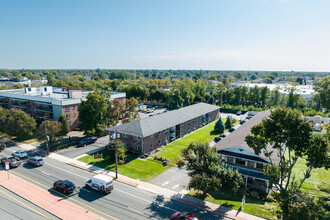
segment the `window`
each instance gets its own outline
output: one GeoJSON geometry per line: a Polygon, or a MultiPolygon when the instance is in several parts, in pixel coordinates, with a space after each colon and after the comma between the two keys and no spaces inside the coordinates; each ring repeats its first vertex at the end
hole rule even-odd
{"type": "Polygon", "coordinates": [[[70,119],[70,114],[67,114],[66,117],[66,119],[70,119]]]}
{"type": "Polygon", "coordinates": [[[153,144],[152,145],[151,143],[150,148],[153,149],[153,144]]]}
{"type": "Polygon", "coordinates": [[[244,165],[245,167],[245,160],[244,160],[237,158],[236,159],[236,164],[244,165]]]}
{"type": "Polygon", "coordinates": [[[70,127],[71,126],[71,122],[68,122],[68,126],[70,127]]]}
{"type": "Polygon", "coordinates": [[[71,111],[70,110],[70,107],[66,107],[65,110],[67,112],[71,111]]]}
{"type": "Polygon", "coordinates": [[[73,113],[73,117],[75,118],[76,117],[76,113],[73,113]]]}
{"type": "Polygon", "coordinates": [[[191,124],[191,120],[189,120],[188,122],[189,126],[191,124]]]}
{"type": "Polygon", "coordinates": [[[73,105],[72,110],[75,110],[75,106],[74,107],[73,105]]]}
{"type": "Polygon", "coordinates": [[[256,168],[263,169],[264,167],[263,163],[257,163],[256,168]]]}
{"type": "Polygon", "coordinates": [[[168,131],[168,129],[166,129],[165,128],[164,133],[167,133],[168,131]]]}
{"type": "Polygon", "coordinates": [[[28,91],[31,91],[31,88],[28,88],[28,91]]]}
{"type": "Polygon", "coordinates": [[[151,135],[150,138],[153,138],[153,135],[151,135]]]}
{"type": "Polygon", "coordinates": [[[127,138],[127,134],[122,134],[123,138],[127,138]]]}
{"type": "Polygon", "coordinates": [[[193,126],[193,130],[197,129],[195,128],[197,127],[193,126]]]}
{"type": "Polygon", "coordinates": [[[127,150],[128,147],[128,144],[126,142],[124,146],[127,150]]]}
{"type": "Polygon", "coordinates": [[[47,91],[47,88],[45,86],[44,91],[47,91]]]}
{"type": "Polygon", "coordinates": [[[161,144],[161,140],[159,140],[158,143],[159,146],[161,144]]]}
{"type": "Polygon", "coordinates": [[[134,140],[139,140],[139,137],[138,136],[134,136],[134,140]]]}
{"type": "Polygon", "coordinates": [[[160,133],[162,132],[158,132],[158,135],[162,134],[160,133]]]}
{"type": "Polygon", "coordinates": [[[134,150],[138,151],[139,150],[139,146],[137,145],[135,145],[134,148],[134,150]]]}
{"type": "Polygon", "coordinates": [[[189,132],[190,132],[191,128],[189,126],[188,131],[189,132]]]}

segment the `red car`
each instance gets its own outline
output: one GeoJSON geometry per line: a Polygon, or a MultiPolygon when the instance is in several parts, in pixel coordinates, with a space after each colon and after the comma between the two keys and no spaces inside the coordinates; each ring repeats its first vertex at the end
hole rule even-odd
{"type": "Polygon", "coordinates": [[[194,214],[187,212],[176,212],[172,214],[171,219],[172,220],[201,220],[201,219],[196,217],[194,214]]]}

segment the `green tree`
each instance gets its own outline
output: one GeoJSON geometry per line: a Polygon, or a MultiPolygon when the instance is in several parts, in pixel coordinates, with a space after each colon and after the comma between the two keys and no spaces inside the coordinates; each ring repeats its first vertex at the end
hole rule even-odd
{"type": "Polygon", "coordinates": [[[313,168],[319,168],[324,167],[328,169],[330,162],[329,156],[327,153],[327,141],[324,137],[312,135],[313,130],[311,124],[306,120],[302,118],[299,111],[285,108],[279,108],[271,112],[271,116],[251,128],[251,135],[248,135],[245,139],[247,143],[254,151],[258,155],[260,155],[262,151],[269,160],[271,164],[265,168],[264,172],[268,176],[270,183],[270,187],[275,186],[279,194],[279,199],[281,206],[281,213],[286,220],[289,212],[289,199],[290,185],[295,185],[297,183],[300,188],[305,180],[310,177],[310,174],[313,168]],[[296,181],[292,176],[292,171],[298,159],[304,157],[306,160],[309,168],[306,172],[303,179],[296,181]],[[279,162],[277,163],[271,159],[273,154],[279,154],[279,162]],[[287,151],[287,156],[285,156],[285,151],[287,151]]]}
{"type": "Polygon", "coordinates": [[[7,110],[6,116],[4,120],[4,132],[8,134],[8,135],[15,136],[19,138],[27,138],[32,137],[36,128],[36,122],[34,118],[28,114],[19,109],[13,108],[9,110],[7,110]]]}
{"type": "Polygon", "coordinates": [[[224,124],[221,117],[219,117],[219,119],[216,123],[214,127],[214,130],[219,133],[220,133],[220,134],[224,132],[225,128],[224,124]]]}
{"type": "Polygon", "coordinates": [[[107,111],[106,113],[107,127],[117,125],[117,124],[122,118],[122,114],[124,110],[124,106],[123,105],[119,100],[115,99],[114,100],[108,103],[107,111]]]}
{"type": "Polygon", "coordinates": [[[182,156],[186,162],[186,167],[189,172],[188,174],[191,178],[188,187],[203,191],[203,196],[206,197],[208,192],[223,188],[236,191],[243,183],[243,179],[237,170],[233,170],[232,168],[221,165],[221,159],[220,155],[216,154],[213,149],[209,147],[208,143],[191,143],[188,147],[182,150],[182,156]]]}
{"type": "Polygon", "coordinates": [[[106,118],[105,119],[106,113],[107,105],[104,97],[98,92],[94,92],[88,94],[86,101],[82,101],[79,107],[79,121],[82,123],[81,126],[85,133],[86,134],[90,136],[95,135],[100,135],[103,131],[105,126],[106,118]]]}
{"type": "Polygon", "coordinates": [[[230,116],[227,116],[227,118],[225,124],[225,128],[228,129],[232,127],[232,121],[230,116]]]}
{"type": "Polygon", "coordinates": [[[123,143],[119,140],[115,141],[116,140],[111,140],[106,147],[106,148],[109,152],[110,160],[114,162],[115,162],[116,149],[116,145],[117,145],[118,159],[119,162],[120,160],[122,164],[124,164],[126,159],[126,155],[127,149],[125,148],[123,143]]]}
{"type": "Polygon", "coordinates": [[[70,130],[69,126],[68,125],[67,121],[64,115],[60,115],[59,118],[59,120],[58,120],[61,124],[61,130],[59,135],[62,136],[64,136],[68,134],[70,130]]]}
{"type": "Polygon", "coordinates": [[[316,110],[321,110],[321,108],[324,108],[324,110],[329,111],[330,107],[330,75],[327,75],[327,76],[318,81],[314,83],[315,89],[315,90],[317,93],[318,102],[320,103],[319,109],[316,110]]]}
{"type": "Polygon", "coordinates": [[[126,119],[130,119],[132,116],[134,119],[137,118],[138,114],[137,109],[138,105],[138,101],[134,98],[132,97],[127,100],[126,101],[126,108],[125,117],[126,119]]]}
{"type": "Polygon", "coordinates": [[[37,139],[41,141],[45,141],[46,139],[46,134],[49,138],[49,142],[54,142],[56,137],[59,136],[60,136],[61,128],[61,123],[56,121],[52,121],[46,120],[41,123],[36,131],[35,135],[37,139]],[[45,128],[45,123],[46,125],[46,131],[45,128]]]}

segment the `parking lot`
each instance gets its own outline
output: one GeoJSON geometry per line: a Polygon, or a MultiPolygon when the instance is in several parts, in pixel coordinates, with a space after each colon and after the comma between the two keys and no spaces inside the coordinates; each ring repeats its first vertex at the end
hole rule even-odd
{"type": "MultiPolygon", "coordinates": [[[[156,108],[152,111],[154,112],[149,113],[140,111],[138,112],[139,116],[140,119],[154,116],[155,115],[163,113],[166,109],[167,108],[156,108]]],[[[147,106],[145,105],[140,105],[146,108],[144,109],[147,109],[147,106]]]]}

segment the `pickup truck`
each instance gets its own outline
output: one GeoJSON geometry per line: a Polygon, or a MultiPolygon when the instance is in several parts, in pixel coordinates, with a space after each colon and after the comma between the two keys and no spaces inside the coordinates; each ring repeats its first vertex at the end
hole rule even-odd
{"type": "Polygon", "coordinates": [[[16,158],[12,156],[8,156],[10,157],[5,157],[0,160],[2,161],[0,161],[2,165],[5,165],[6,162],[9,162],[9,166],[10,168],[17,167],[21,164],[21,161],[20,161],[16,158]]]}

